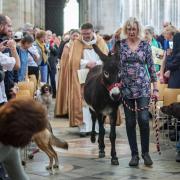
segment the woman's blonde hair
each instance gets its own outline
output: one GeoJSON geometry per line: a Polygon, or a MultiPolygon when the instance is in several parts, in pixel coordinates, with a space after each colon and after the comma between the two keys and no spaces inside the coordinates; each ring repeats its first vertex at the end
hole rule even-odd
{"type": "Polygon", "coordinates": [[[141,38],[142,36],[142,26],[138,20],[134,17],[131,17],[124,23],[123,28],[123,34],[126,38],[127,36],[127,30],[129,27],[133,27],[135,23],[137,25],[138,33],[138,37],[141,38]]]}

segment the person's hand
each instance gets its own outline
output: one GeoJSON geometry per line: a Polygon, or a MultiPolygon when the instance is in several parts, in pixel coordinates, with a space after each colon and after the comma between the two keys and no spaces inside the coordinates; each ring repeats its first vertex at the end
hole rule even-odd
{"type": "Polygon", "coordinates": [[[170,76],[170,71],[169,70],[164,73],[164,77],[169,78],[170,76]]]}
{"type": "Polygon", "coordinates": [[[96,66],[96,62],[91,62],[87,63],[86,67],[90,69],[96,66]]]}
{"type": "Polygon", "coordinates": [[[6,42],[7,44],[8,40],[6,40],[0,43],[0,52],[3,52],[7,47],[6,46],[6,42]]]}
{"type": "Polygon", "coordinates": [[[16,48],[16,42],[13,40],[8,40],[7,43],[7,48],[8,46],[11,50],[15,50],[16,48]]]}
{"type": "Polygon", "coordinates": [[[161,76],[159,78],[161,84],[164,84],[165,82],[164,78],[165,77],[161,76]]]}
{"type": "Polygon", "coordinates": [[[172,54],[172,49],[167,49],[167,54],[168,56],[172,54]]]}

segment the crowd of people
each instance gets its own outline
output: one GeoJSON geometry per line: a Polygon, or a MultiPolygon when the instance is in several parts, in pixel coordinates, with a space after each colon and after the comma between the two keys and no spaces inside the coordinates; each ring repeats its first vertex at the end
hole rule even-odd
{"type": "MultiPolygon", "coordinates": [[[[62,38],[54,33],[50,30],[42,30],[28,23],[24,25],[21,31],[13,32],[11,19],[7,16],[1,14],[0,19],[0,106],[2,106],[9,100],[15,96],[17,83],[28,79],[28,75],[34,74],[38,82],[47,83],[51,84],[52,88],[52,96],[56,99],[55,112],[55,116],[68,116],[71,127],[79,127],[80,135],[82,137],[88,136],[92,129],[92,123],[89,108],[84,101],[83,94],[84,83],[80,81],[78,74],[79,69],[83,76],[87,75],[88,70],[98,65],[102,65],[102,61],[96,53],[92,45],[96,44],[104,54],[109,55],[115,54],[114,47],[116,43],[120,43],[119,56],[120,54],[119,64],[121,71],[122,95],[129,106],[133,108],[141,108],[149,105],[151,97],[158,99],[158,92],[157,81],[163,83],[167,83],[169,88],[180,88],[180,80],[179,76],[180,70],[180,31],[169,22],[163,23],[163,30],[161,34],[157,35],[153,26],[147,25],[143,27],[139,21],[135,18],[130,18],[125,22],[123,27],[119,28],[113,35],[102,35],[94,30],[92,23],[84,23],[80,29],[73,29],[63,35],[62,38]],[[59,72],[56,79],[57,69],[59,72]]],[[[153,163],[149,153],[149,138],[150,134],[148,109],[144,109],[136,113],[124,106],[126,129],[132,157],[128,166],[138,166],[139,162],[139,154],[136,137],[136,121],[138,122],[141,140],[141,153],[145,165],[152,165],[153,163]]],[[[177,145],[178,154],[177,155],[177,161],[180,161],[180,141],[177,145]]],[[[98,123],[95,130],[98,134],[98,123]]]]}

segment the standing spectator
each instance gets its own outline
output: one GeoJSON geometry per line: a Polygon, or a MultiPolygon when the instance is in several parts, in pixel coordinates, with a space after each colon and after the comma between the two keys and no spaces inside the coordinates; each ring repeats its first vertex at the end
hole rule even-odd
{"type": "MultiPolygon", "coordinates": [[[[157,79],[153,61],[152,56],[151,48],[149,44],[141,39],[141,26],[139,22],[136,18],[129,18],[125,23],[123,28],[124,34],[127,37],[121,41],[120,56],[121,57],[120,62],[122,77],[121,76],[123,86],[122,93],[124,99],[127,105],[135,110],[136,104],[138,109],[145,107],[149,105],[151,94],[151,83],[153,83],[153,95],[156,99],[158,95],[157,84],[157,79]]],[[[149,122],[149,117],[148,108],[142,110],[137,112],[137,117],[135,112],[131,110],[124,105],[125,118],[126,122],[126,129],[132,157],[129,163],[129,166],[138,166],[139,162],[139,155],[136,136],[136,116],[139,126],[140,130],[141,144],[142,152],[142,156],[145,165],[152,165],[153,163],[149,154],[149,137],[150,133],[149,122]]]]}
{"type": "MultiPolygon", "coordinates": [[[[160,43],[158,43],[158,42],[154,37],[154,28],[151,26],[147,25],[147,27],[146,25],[144,30],[145,34],[144,32],[145,36],[144,39],[149,43],[151,47],[153,46],[158,48],[162,47],[160,45],[160,43]]],[[[160,64],[155,64],[156,72],[159,72],[160,68],[160,64]]]]}
{"type": "Polygon", "coordinates": [[[157,36],[157,41],[160,42],[161,46],[163,50],[167,50],[169,47],[169,45],[168,40],[165,39],[164,34],[164,29],[172,24],[170,23],[172,22],[164,22],[163,25],[163,32],[158,38],[157,36]]]}
{"type": "Polygon", "coordinates": [[[40,55],[40,57],[38,61],[38,65],[40,69],[41,78],[41,82],[47,83],[48,71],[47,61],[48,59],[48,52],[45,45],[46,37],[46,32],[42,30],[41,30],[37,32],[36,36],[36,40],[34,44],[37,47],[39,55],[40,55]]]}
{"type": "Polygon", "coordinates": [[[40,56],[38,52],[38,50],[36,46],[32,45],[28,50],[28,75],[35,75],[38,82],[39,78],[39,68],[37,63],[40,57],[40,56]]]}
{"type": "Polygon", "coordinates": [[[28,34],[26,34],[22,39],[20,45],[21,43],[20,47],[16,47],[18,48],[18,53],[20,58],[21,66],[21,67],[18,72],[18,81],[24,81],[26,79],[28,71],[28,58],[29,50],[27,50],[31,47],[34,40],[33,40],[32,36],[31,36],[28,34]]]}
{"type": "MultiPolygon", "coordinates": [[[[8,16],[0,15],[0,43],[4,41],[6,39],[7,41],[10,37],[11,39],[12,31],[12,24],[11,20],[8,16]]],[[[4,81],[5,85],[5,90],[7,99],[10,99],[12,96],[12,94],[14,86],[16,86],[16,82],[15,77],[14,70],[9,71],[8,69],[5,73],[5,77],[4,81]]],[[[19,57],[16,50],[15,50],[11,48],[7,47],[2,50],[2,53],[10,57],[14,57],[16,60],[16,62],[20,62],[19,57]]],[[[16,44],[12,39],[10,42],[10,47],[12,46],[16,46],[16,44]]],[[[17,64],[18,68],[20,67],[20,64],[17,64]]],[[[17,69],[16,67],[15,69],[17,69]]]]}
{"type": "Polygon", "coordinates": [[[166,65],[168,60],[170,60],[172,59],[168,57],[171,57],[172,53],[173,44],[172,39],[173,41],[173,36],[176,34],[177,30],[174,26],[170,25],[171,26],[167,26],[164,30],[164,36],[165,38],[168,42],[168,47],[165,52],[164,55],[162,62],[161,68],[160,71],[160,82],[163,83],[167,83],[170,75],[170,70],[169,72],[166,68],[166,65]]]}
{"type": "Polygon", "coordinates": [[[52,32],[48,30],[47,32],[46,30],[48,41],[47,43],[49,44],[49,49],[48,66],[48,80],[50,76],[50,81],[52,89],[52,93],[53,93],[52,97],[55,98],[56,98],[56,82],[55,78],[56,72],[56,68],[58,60],[58,46],[55,42],[55,38],[52,37],[52,32]]]}

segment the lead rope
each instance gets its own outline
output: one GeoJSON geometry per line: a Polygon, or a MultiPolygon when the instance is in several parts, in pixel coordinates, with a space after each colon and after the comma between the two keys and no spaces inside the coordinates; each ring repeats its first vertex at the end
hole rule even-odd
{"type": "Polygon", "coordinates": [[[159,154],[160,156],[161,154],[160,146],[159,137],[159,128],[158,124],[157,111],[157,101],[155,98],[154,102],[155,110],[154,116],[155,122],[155,129],[156,143],[156,147],[159,154]]]}
{"type": "Polygon", "coordinates": [[[150,105],[139,108],[133,108],[128,105],[123,97],[121,97],[122,101],[122,102],[129,110],[134,112],[141,111],[146,110],[144,109],[149,109],[150,105]]]}

